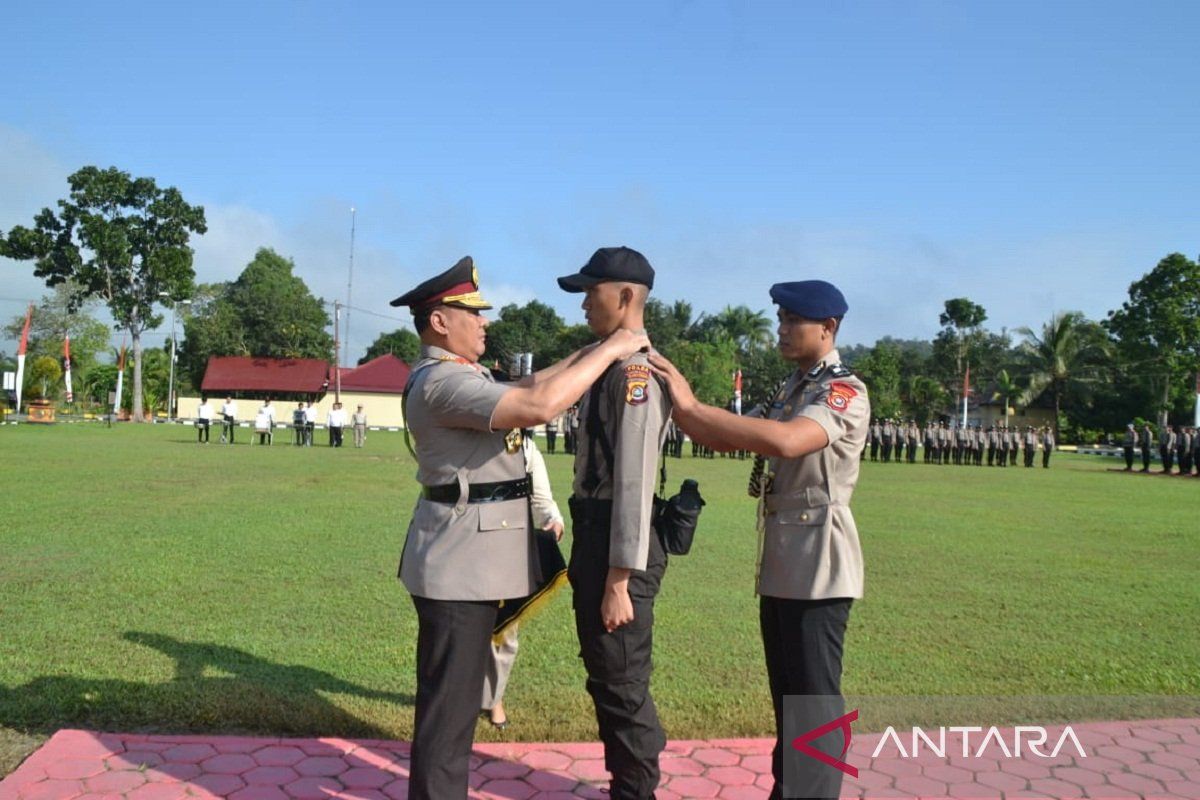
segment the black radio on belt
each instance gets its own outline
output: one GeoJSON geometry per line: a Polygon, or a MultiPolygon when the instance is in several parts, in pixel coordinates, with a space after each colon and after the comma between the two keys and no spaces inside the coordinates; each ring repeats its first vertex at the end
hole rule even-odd
{"type": "Polygon", "coordinates": [[[665,550],[672,555],[685,555],[690,551],[701,511],[705,503],[699,492],[698,483],[692,479],[685,479],[681,485],[679,493],[665,500],[658,496],[654,496],[653,526],[665,550]]]}

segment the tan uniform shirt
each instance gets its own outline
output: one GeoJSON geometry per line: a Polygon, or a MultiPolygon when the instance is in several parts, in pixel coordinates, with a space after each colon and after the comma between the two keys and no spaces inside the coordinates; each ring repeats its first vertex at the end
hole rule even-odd
{"type": "Polygon", "coordinates": [[[519,440],[506,431],[493,431],[489,425],[500,397],[512,387],[496,383],[488,371],[439,348],[424,345],[406,397],[406,417],[418,461],[417,482],[428,487],[458,483],[461,496],[456,504],[419,499],[409,527],[401,562],[400,577],[411,594],[436,600],[496,600],[526,596],[535,589],[536,567],[527,498],[487,503],[467,503],[468,484],[519,480],[527,475],[519,440]]]}
{"type": "Polygon", "coordinates": [[[773,483],[764,500],[766,513],[757,590],[760,595],[793,599],[861,598],[863,593],[863,560],[856,526],[849,505],[859,472],[859,455],[867,432],[870,409],[866,386],[841,365],[836,349],[811,371],[794,374],[768,415],[770,419],[787,420],[797,417],[811,418],[825,430],[830,443],[819,451],[797,458],[770,458],[773,483]]]}
{"type": "Polygon", "coordinates": [[[599,410],[600,428],[596,435],[606,436],[612,445],[614,464],[608,464],[599,443],[593,443],[590,430],[592,391],[585,394],[580,406],[573,492],[579,498],[613,499],[610,539],[609,567],[646,570],[650,544],[653,497],[658,474],[657,468],[671,407],[669,396],[652,375],[646,355],[637,353],[609,370],[602,379],[599,410]],[[590,457],[594,458],[600,483],[590,492],[585,485],[590,457]]]}

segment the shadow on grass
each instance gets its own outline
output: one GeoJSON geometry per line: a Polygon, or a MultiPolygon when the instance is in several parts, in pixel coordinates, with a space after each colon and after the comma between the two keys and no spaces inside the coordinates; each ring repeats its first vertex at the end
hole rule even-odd
{"type": "Polygon", "coordinates": [[[0,724],[31,733],[49,734],[66,727],[121,731],[253,733],[312,736],[351,736],[361,738],[389,738],[391,733],[359,718],[325,698],[324,692],[411,706],[414,699],[411,695],[376,690],[352,683],[320,670],[302,666],[278,664],[226,645],[183,641],[157,633],[125,632],[123,639],[158,651],[174,660],[175,676],[166,683],[145,683],[120,679],[67,676],[42,676],[11,689],[0,685],[0,724]]]}

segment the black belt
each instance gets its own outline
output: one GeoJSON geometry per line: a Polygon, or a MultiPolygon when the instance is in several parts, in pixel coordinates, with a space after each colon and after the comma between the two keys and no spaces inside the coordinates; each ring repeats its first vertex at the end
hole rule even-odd
{"type": "MultiPolygon", "coordinates": [[[[499,482],[470,484],[468,488],[467,503],[475,503],[500,502],[528,497],[531,492],[531,481],[527,478],[499,482]]],[[[433,502],[456,503],[460,501],[460,487],[458,482],[436,486],[422,486],[422,497],[433,502]]]]}

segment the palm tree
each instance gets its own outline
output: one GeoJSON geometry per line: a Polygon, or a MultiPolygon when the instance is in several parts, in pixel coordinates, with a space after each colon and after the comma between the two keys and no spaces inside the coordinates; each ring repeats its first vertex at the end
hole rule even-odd
{"type": "Polygon", "coordinates": [[[1102,365],[1110,358],[1111,344],[1098,324],[1087,319],[1081,312],[1057,312],[1042,328],[1040,335],[1027,327],[1018,328],[1016,332],[1025,337],[1018,349],[1030,372],[1028,396],[1030,401],[1048,389],[1052,392],[1055,416],[1054,421],[1056,439],[1058,435],[1058,419],[1063,398],[1070,388],[1087,390],[1100,379],[1102,365]]]}
{"type": "Polygon", "coordinates": [[[773,342],[772,324],[763,311],[754,311],[743,305],[734,307],[729,305],[711,319],[711,324],[726,334],[743,350],[749,350],[771,346],[773,342]]]}
{"type": "Polygon", "coordinates": [[[996,377],[996,383],[997,391],[992,394],[992,400],[1004,398],[1004,418],[1007,424],[1008,410],[1011,402],[1014,408],[1018,405],[1025,405],[1029,402],[1025,391],[1020,386],[1015,377],[1011,376],[1007,369],[1001,369],[996,377]]]}

